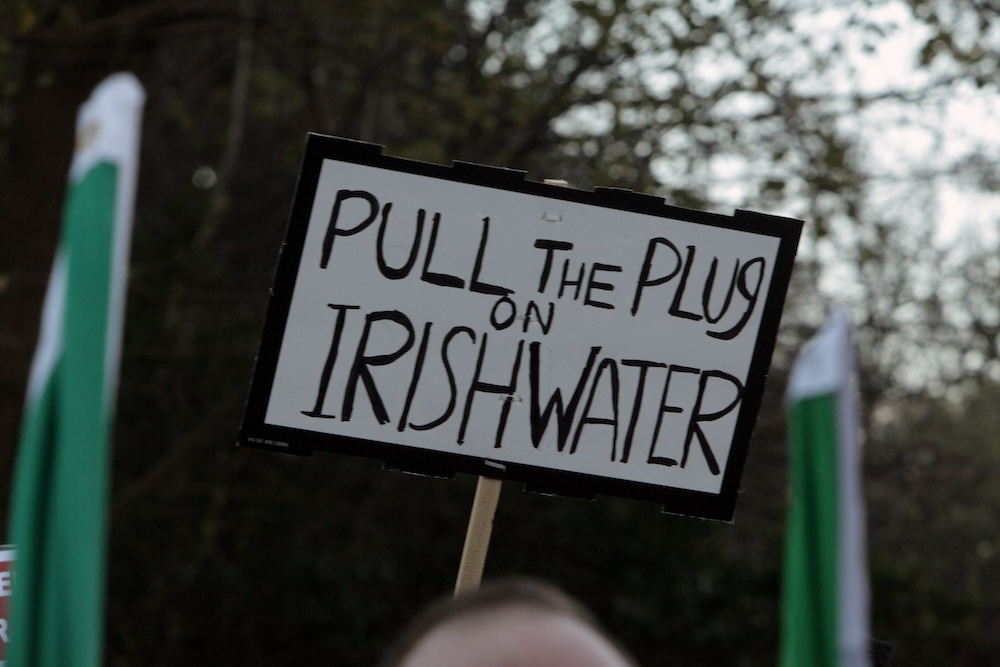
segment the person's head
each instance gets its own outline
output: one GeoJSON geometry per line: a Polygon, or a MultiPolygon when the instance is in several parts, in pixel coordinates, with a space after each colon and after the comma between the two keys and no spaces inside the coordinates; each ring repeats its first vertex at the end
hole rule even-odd
{"type": "Polygon", "coordinates": [[[635,667],[635,662],[619,644],[603,630],[587,609],[559,590],[545,583],[528,579],[509,579],[486,584],[476,590],[434,604],[421,613],[390,649],[381,663],[382,667],[551,667],[570,665],[577,667],[635,667]]]}

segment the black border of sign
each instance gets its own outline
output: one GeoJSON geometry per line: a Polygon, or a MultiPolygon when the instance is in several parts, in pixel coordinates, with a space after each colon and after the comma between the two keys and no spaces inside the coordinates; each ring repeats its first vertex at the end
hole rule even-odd
{"type": "Polygon", "coordinates": [[[616,188],[597,188],[591,192],[526,180],[524,171],[459,162],[450,167],[384,155],[380,145],[309,133],[286,233],[273,283],[261,343],[238,440],[239,446],[304,455],[321,450],[382,460],[389,468],[448,478],[459,472],[524,482],[530,491],[580,497],[611,495],[661,503],[664,511],[702,518],[729,521],[733,520],[741,476],[760,405],[803,222],[797,220],[738,210],[732,217],[671,206],[658,197],[616,188]],[[265,424],[263,420],[271,391],[321,166],[328,159],[477,185],[772,236],[780,239],[770,287],[765,300],[760,327],[719,495],[519,464],[493,462],[476,457],[346,437],[265,424]]]}

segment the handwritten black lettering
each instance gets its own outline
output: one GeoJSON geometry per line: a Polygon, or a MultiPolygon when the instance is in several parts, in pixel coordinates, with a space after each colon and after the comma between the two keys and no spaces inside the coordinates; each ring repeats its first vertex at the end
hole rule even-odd
{"type": "Polygon", "coordinates": [[[584,277],[586,268],[585,264],[580,264],[577,278],[574,280],[568,277],[570,263],[570,259],[566,259],[563,264],[562,277],[559,288],[558,297],[562,299],[566,287],[576,287],[573,300],[579,300],[581,289],[584,282],[584,277]]]}
{"type": "Polygon", "coordinates": [[[343,330],[346,311],[360,308],[357,306],[328,304],[329,308],[337,311],[334,330],[330,346],[321,373],[320,382],[318,387],[316,400],[312,410],[302,412],[306,415],[312,417],[332,418],[334,415],[323,414],[323,406],[338,353],[343,330]]]}
{"type": "Polygon", "coordinates": [[[703,311],[706,321],[712,324],[718,323],[728,310],[730,305],[733,294],[735,288],[740,267],[740,263],[738,259],[735,261],[732,275],[723,305],[718,315],[713,317],[711,313],[710,302],[714,290],[715,280],[718,264],[718,258],[713,258],[710,268],[709,274],[705,284],[702,297],[703,311]]]}
{"type": "Polygon", "coordinates": [[[686,435],[681,463],[682,467],[686,466],[690,450],[691,442],[693,438],[697,439],[710,470],[713,475],[718,475],[720,471],[719,464],[701,427],[701,423],[717,420],[730,412],[741,402],[744,387],[736,377],[722,371],[708,370],[701,373],[697,398],[693,408],[686,435]],[[701,413],[702,404],[709,382],[711,378],[718,378],[730,382],[736,390],[733,400],[722,409],[709,413],[701,413]]]}
{"type": "Polygon", "coordinates": [[[421,279],[424,281],[435,285],[454,288],[464,288],[465,284],[464,280],[458,277],[452,275],[440,273],[430,271],[430,267],[433,257],[437,240],[441,217],[441,213],[435,213],[433,217],[431,232],[422,272],[421,279]]]}
{"type": "MultiPolygon", "coordinates": [[[[465,405],[457,440],[458,445],[464,443],[465,435],[469,421],[475,395],[479,392],[493,394],[512,395],[516,393],[517,383],[524,341],[518,341],[517,352],[512,367],[510,381],[506,384],[497,384],[485,382],[481,380],[483,364],[488,344],[488,336],[484,333],[481,340],[479,353],[473,379],[467,392],[465,405]]],[[[513,401],[506,400],[502,402],[501,414],[494,444],[494,448],[500,448],[511,406],[513,401]]]]}
{"type": "Polygon", "coordinates": [[[678,461],[670,457],[659,456],[655,454],[663,419],[664,413],[683,413],[683,407],[668,404],[668,395],[674,373],[696,374],[700,373],[700,369],[677,365],[669,365],[665,381],[660,406],[647,460],[648,463],[662,465],[670,467],[678,465],[678,461]]]}
{"type": "Polygon", "coordinates": [[[353,413],[354,401],[358,380],[363,382],[377,420],[381,424],[387,423],[389,419],[384,403],[375,385],[369,367],[387,365],[397,360],[411,348],[414,342],[415,332],[411,322],[401,311],[377,311],[367,315],[365,327],[357,349],[354,362],[351,368],[344,395],[341,421],[350,421],[353,413]],[[403,327],[407,333],[407,339],[396,352],[369,356],[365,354],[368,340],[374,324],[382,321],[393,322],[403,327]]]}
{"type": "Polygon", "coordinates": [[[442,364],[445,370],[449,389],[448,393],[449,399],[445,410],[438,418],[421,425],[412,423],[408,424],[409,428],[418,431],[431,430],[446,422],[454,412],[457,400],[457,385],[454,371],[448,353],[449,347],[453,338],[461,333],[467,334],[475,344],[477,336],[473,330],[465,326],[456,326],[451,329],[443,340],[440,353],[442,364]]]}
{"type": "Polygon", "coordinates": [[[588,281],[584,299],[584,304],[592,306],[607,309],[613,309],[614,305],[607,302],[598,301],[591,296],[593,290],[613,291],[614,285],[610,283],[600,282],[594,279],[598,271],[607,272],[622,272],[621,266],[598,263],[595,262],[592,266],[588,281]]]}
{"type": "Polygon", "coordinates": [[[641,297],[645,288],[664,284],[672,279],[682,269],[682,264],[680,252],[674,244],[664,237],[657,237],[648,240],[647,249],[635,291],[631,313],[634,317],[639,310],[641,297]],[[665,275],[651,279],[650,275],[658,246],[666,246],[675,255],[675,262],[673,268],[665,275]]]}
{"type": "Polygon", "coordinates": [[[539,305],[534,301],[529,301],[523,321],[523,332],[527,333],[531,322],[538,322],[542,330],[543,335],[547,335],[551,328],[554,316],[554,302],[548,302],[548,318],[543,320],[539,305]]]}
{"type": "Polygon", "coordinates": [[[424,324],[423,334],[418,349],[417,358],[415,362],[402,412],[396,429],[401,432],[404,430],[415,393],[421,376],[432,325],[431,321],[424,324]]]}
{"type": "Polygon", "coordinates": [[[727,331],[719,332],[706,332],[709,336],[722,340],[730,340],[736,337],[743,330],[750,318],[756,305],[763,281],[766,261],[763,257],[756,257],[743,265],[739,274],[738,288],[741,295],[747,299],[746,309],[737,323],[727,331]],[[751,292],[747,284],[747,271],[752,267],[759,267],[756,282],[751,292]]]}
{"type": "Polygon", "coordinates": [[[470,292],[495,295],[508,295],[514,293],[513,289],[481,282],[479,278],[482,268],[483,261],[486,250],[489,231],[489,217],[484,217],[482,221],[483,225],[475,262],[470,283],[470,292]]]}
{"type": "Polygon", "coordinates": [[[534,244],[535,248],[543,249],[547,251],[540,277],[538,292],[544,293],[551,270],[554,250],[568,251],[573,249],[573,244],[568,242],[544,239],[537,239],[534,244]]]}
{"type": "Polygon", "coordinates": [[[622,359],[622,365],[639,369],[636,392],[622,453],[620,463],[628,463],[635,431],[640,413],[642,398],[644,394],[648,368],[667,368],[666,363],[635,359],[622,359]]]}
{"type": "Polygon", "coordinates": [[[576,452],[584,426],[588,424],[612,425],[610,461],[615,461],[617,456],[616,449],[618,438],[619,377],[617,365],[613,359],[605,358],[598,365],[592,385],[581,418],[578,423],[570,450],[571,455],[576,452]],[[590,417],[591,407],[605,369],[609,371],[611,398],[611,405],[613,414],[611,418],[590,417]]]}
{"type": "Polygon", "coordinates": [[[376,219],[379,208],[379,202],[371,193],[364,191],[341,190],[336,194],[334,204],[321,251],[320,268],[326,269],[333,249],[334,241],[337,236],[349,236],[359,233],[369,226],[376,219]],[[364,199],[369,204],[369,211],[364,220],[349,228],[340,228],[337,224],[339,220],[341,208],[344,201],[356,198],[364,199]]]}
{"type": "Polygon", "coordinates": [[[540,342],[532,342],[529,347],[529,380],[531,393],[530,414],[531,437],[533,446],[538,449],[553,412],[557,413],[557,450],[562,453],[571,431],[570,429],[576,410],[597,356],[602,348],[598,346],[592,347],[589,355],[568,405],[564,407],[561,390],[558,386],[549,399],[544,410],[540,410],[539,404],[540,392],[540,342]]]}
{"type": "Polygon", "coordinates": [[[675,293],[674,298],[669,310],[669,313],[674,316],[697,321],[702,319],[701,315],[691,312],[685,311],[681,309],[681,302],[684,295],[692,265],[693,265],[696,251],[695,246],[689,245],[687,248],[687,255],[686,260],[683,264],[683,270],[681,275],[679,284],[675,293]]]}
{"type": "Polygon", "coordinates": [[[382,208],[382,220],[378,231],[376,259],[379,269],[383,276],[391,280],[398,280],[408,276],[417,259],[419,249],[426,215],[426,211],[422,208],[418,211],[413,241],[411,245],[408,257],[403,266],[397,269],[388,266],[385,256],[385,239],[389,216],[392,206],[391,201],[382,208]]]}
{"type": "Polygon", "coordinates": [[[508,297],[504,296],[495,303],[491,311],[490,318],[491,325],[497,330],[503,330],[512,325],[517,316],[517,305],[508,297]],[[503,318],[499,315],[501,306],[506,306],[508,310],[507,316],[503,318]]]}
{"type": "MultiPolygon", "coordinates": [[[[628,477],[646,484],[658,476],[671,480],[688,467],[698,488],[701,475],[722,475],[732,420],[737,417],[747,379],[728,373],[756,350],[750,339],[731,346],[723,345],[747,330],[766,294],[770,257],[756,256],[754,243],[717,245],[717,228],[704,233],[658,219],[614,243],[581,242],[575,224],[540,231],[508,211],[480,211],[471,219],[451,215],[471,208],[436,205],[424,197],[407,201],[405,188],[395,192],[389,186],[350,189],[366,182],[345,178],[319,198],[330,207],[328,221],[318,208],[321,239],[319,269],[339,268],[340,274],[317,272],[314,247],[304,268],[319,278],[303,292],[316,320],[289,328],[288,341],[313,340],[314,370],[299,381],[307,383],[295,416],[355,423],[343,436],[376,440],[369,427],[389,435],[388,442],[422,444],[434,439],[434,450],[469,451],[466,442],[485,437],[476,447],[506,448],[497,458],[531,466],[531,451],[543,466],[552,466],[554,457],[574,457],[601,476],[626,463],[628,477]],[[388,284],[392,294],[381,293],[369,307],[325,302],[350,300],[354,284],[367,296],[388,284]],[[688,356],[685,338],[692,334],[710,337],[688,356]],[[629,311],[634,320],[615,322],[614,310],[629,311]],[[372,266],[342,261],[349,251],[372,266]],[[651,331],[623,331],[620,325],[633,323],[651,331]],[[311,339],[302,332],[305,326],[319,327],[311,339]],[[516,261],[519,252],[529,253],[527,266],[516,261]],[[557,301],[561,318],[554,329],[557,301]],[[536,238],[537,233],[564,238],[536,238]]],[[[317,430],[333,432],[327,423],[317,430]]]]}

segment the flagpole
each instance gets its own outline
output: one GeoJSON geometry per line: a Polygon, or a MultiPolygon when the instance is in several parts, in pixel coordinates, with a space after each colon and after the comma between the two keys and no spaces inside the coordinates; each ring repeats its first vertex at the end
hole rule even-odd
{"type": "Polygon", "coordinates": [[[17,550],[16,581],[11,591],[11,639],[4,662],[9,667],[71,664],[77,667],[98,667],[103,659],[106,540],[112,432],[121,340],[144,92],[139,80],[129,73],[115,73],[101,82],[78,112],[76,144],[63,211],[62,229],[43,310],[41,331],[30,374],[11,496],[10,537],[17,550]]]}
{"type": "Polygon", "coordinates": [[[865,543],[865,518],[862,489],[861,444],[857,402],[856,363],[850,316],[845,309],[837,309],[800,354],[793,367],[786,396],[789,420],[789,456],[791,497],[788,511],[782,593],[782,624],[779,663],[782,667],[870,667],[869,588],[865,543]]]}

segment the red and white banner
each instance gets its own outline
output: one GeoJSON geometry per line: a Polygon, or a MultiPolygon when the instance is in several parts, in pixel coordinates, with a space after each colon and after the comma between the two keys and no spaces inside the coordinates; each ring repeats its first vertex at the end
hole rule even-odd
{"type": "Polygon", "coordinates": [[[15,551],[11,545],[0,545],[0,667],[3,667],[6,658],[7,646],[9,638],[8,623],[9,602],[12,588],[15,551]]]}

